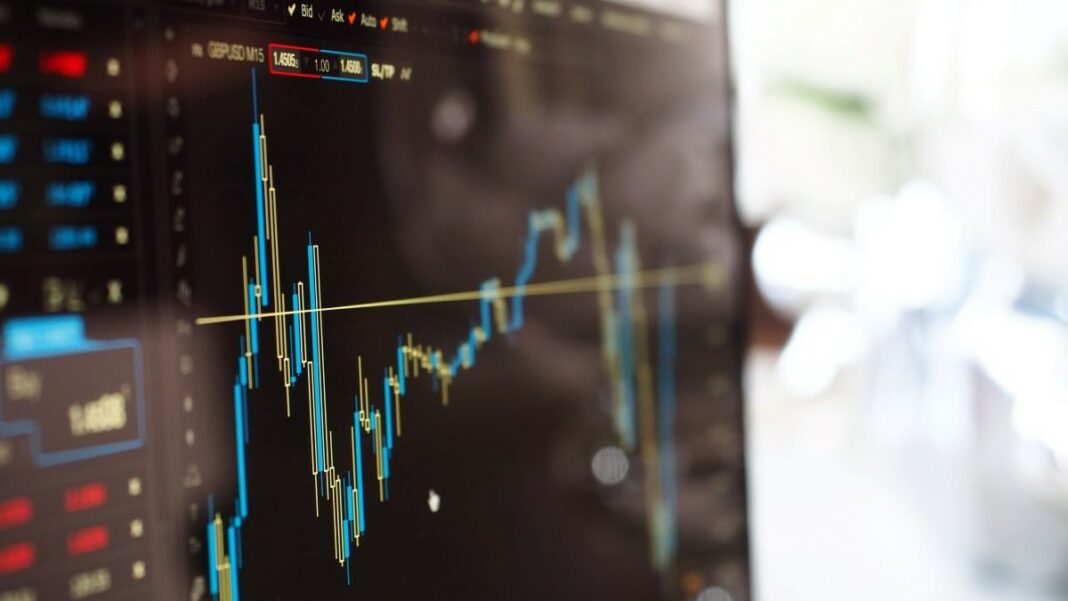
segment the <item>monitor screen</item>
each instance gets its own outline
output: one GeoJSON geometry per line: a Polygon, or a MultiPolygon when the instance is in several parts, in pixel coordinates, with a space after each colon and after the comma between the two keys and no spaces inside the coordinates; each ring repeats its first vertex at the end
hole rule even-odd
{"type": "Polygon", "coordinates": [[[670,2],[571,0],[189,0],[0,3],[0,600],[479,599],[748,600],[749,573],[741,379],[743,263],[732,197],[730,94],[723,9],[715,0],[670,2]]]}

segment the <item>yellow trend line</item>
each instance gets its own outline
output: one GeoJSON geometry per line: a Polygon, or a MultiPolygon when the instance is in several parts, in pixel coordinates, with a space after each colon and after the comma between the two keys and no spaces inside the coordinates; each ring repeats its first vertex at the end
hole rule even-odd
{"type": "MultiPolygon", "coordinates": [[[[675,286],[690,285],[704,285],[710,288],[722,286],[723,271],[717,263],[707,262],[698,264],[641,271],[618,275],[610,274],[528,284],[523,287],[514,286],[498,288],[495,298],[510,298],[518,295],[531,296],[541,296],[584,293],[623,288],[647,288],[659,286],[669,277],[675,286]]],[[[485,293],[482,289],[424,296],[305,309],[246,314],[199,317],[195,319],[196,325],[208,325],[242,321],[253,319],[327,312],[480,300],[484,298],[485,293]]]]}

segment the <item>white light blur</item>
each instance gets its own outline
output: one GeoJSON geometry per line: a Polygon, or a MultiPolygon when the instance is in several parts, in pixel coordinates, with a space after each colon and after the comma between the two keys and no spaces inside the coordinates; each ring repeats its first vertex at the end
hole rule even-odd
{"type": "Polygon", "coordinates": [[[1068,436],[1065,435],[1068,422],[1068,386],[1048,379],[1032,386],[1015,400],[1012,416],[1013,425],[1017,433],[1023,440],[1041,445],[1052,452],[1061,466],[1068,466],[1068,436]]]}
{"type": "Polygon", "coordinates": [[[825,307],[819,307],[808,311],[801,316],[781,354],[777,366],[777,373],[784,386],[795,395],[810,398],[819,396],[830,388],[841,369],[855,360],[863,349],[864,335],[855,315],[847,310],[825,307]]]}
{"type": "Polygon", "coordinates": [[[702,590],[696,597],[696,601],[732,601],[733,599],[729,592],[722,588],[718,587],[710,587],[702,590]]]}
{"type": "Polygon", "coordinates": [[[1068,291],[1064,291],[1058,297],[1054,309],[1057,316],[1062,322],[1068,322],[1068,291]]]}
{"type": "Polygon", "coordinates": [[[853,288],[856,277],[855,249],[850,241],[824,235],[799,221],[780,216],[761,229],[755,242],[752,262],[757,283],[768,302],[778,310],[795,314],[800,312],[815,299],[825,296],[845,294],[853,288]]]}
{"type": "Polygon", "coordinates": [[[865,202],[858,211],[855,224],[856,236],[861,252],[861,283],[859,292],[866,303],[879,303],[893,310],[923,309],[949,305],[955,301],[960,289],[963,275],[963,237],[961,225],[947,206],[938,190],[927,182],[915,181],[905,185],[894,199],[878,198],[865,202]]]}
{"type": "Polygon", "coordinates": [[[470,95],[464,92],[454,91],[444,96],[437,104],[432,113],[431,122],[432,130],[439,141],[449,143],[457,142],[467,134],[476,119],[476,111],[475,104],[470,95]]]}
{"type": "Polygon", "coordinates": [[[624,451],[617,446],[607,446],[598,450],[594,455],[591,462],[591,470],[595,478],[602,484],[609,486],[618,484],[625,479],[629,470],[629,461],[624,451]]]}
{"type": "Polygon", "coordinates": [[[974,300],[964,306],[954,320],[954,334],[962,351],[970,356],[1002,390],[1014,397],[1028,394],[1036,384],[1059,378],[1063,379],[1068,368],[1068,341],[1061,326],[1056,322],[974,300]]]}

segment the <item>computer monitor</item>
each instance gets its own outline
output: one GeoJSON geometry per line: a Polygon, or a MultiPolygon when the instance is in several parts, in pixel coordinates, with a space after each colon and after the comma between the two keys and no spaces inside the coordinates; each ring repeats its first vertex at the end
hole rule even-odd
{"type": "Polygon", "coordinates": [[[554,0],[185,0],[157,3],[130,0],[0,4],[0,600],[489,599],[744,600],[750,597],[741,387],[743,261],[731,187],[731,103],[723,6],[715,0],[642,1],[554,0]]]}

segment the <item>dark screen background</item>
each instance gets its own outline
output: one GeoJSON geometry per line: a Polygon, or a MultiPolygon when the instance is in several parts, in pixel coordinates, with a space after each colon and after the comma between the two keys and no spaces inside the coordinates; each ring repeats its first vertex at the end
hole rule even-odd
{"type": "MultiPolygon", "coordinates": [[[[609,32],[540,25],[527,33],[536,43],[531,57],[456,44],[451,52],[431,51],[413,43],[359,45],[324,34],[300,35],[247,23],[228,25],[178,14],[169,17],[181,71],[196,315],[241,314],[240,255],[250,256],[255,223],[250,132],[253,69],[277,186],[283,279],[305,279],[308,235],[320,246],[323,303],[333,305],[472,289],[494,274],[509,284],[521,262],[527,212],[534,208],[563,207],[565,188],[591,164],[598,174],[610,248],[616,246],[622,220],[635,221],[641,255],[650,267],[714,260],[736,272],[735,235],[730,208],[728,90],[719,28],[696,34],[686,46],[609,32]],[[271,76],[262,64],[195,59],[185,48],[210,39],[261,47],[272,42],[360,51],[413,68],[412,81],[373,81],[367,85],[271,76]]],[[[350,567],[352,584],[333,559],[328,515],[317,519],[309,466],[306,394],[295,390],[290,420],[271,360],[261,362],[261,389],[249,394],[249,519],[244,527],[242,593],[246,598],[647,599],[691,597],[706,586],[719,585],[744,599],[747,575],[735,298],[727,284],[718,290],[678,289],[678,410],[679,548],[677,561],[662,574],[649,567],[640,458],[619,486],[599,485],[588,468],[594,451],[615,441],[608,409],[609,382],[601,366],[595,295],[529,298],[524,330],[491,341],[452,389],[450,406],[443,407],[429,380],[410,381],[385,504],[367,495],[367,531],[350,567]],[[438,513],[427,509],[430,489],[442,498],[438,513]]],[[[376,387],[381,370],[392,362],[397,337],[411,331],[422,341],[449,348],[464,337],[478,315],[475,302],[324,314],[323,320],[328,410],[332,424],[350,424],[356,387],[355,356],[361,355],[376,387]]],[[[230,385],[240,323],[197,329],[198,395],[216,413],[217,453],[205,471],[220,511],[233,504],[230,385]]],[[[593,273],[588,247],[562,266],[544,242],[535,281],[585,276],[593,273]]],[[[444,11],[419,13],[439,30],[452,26],[444,11]]],[[[485,28],[493,26],[492,14],[477,16],[485,28]]],[[[656,293],[644,292],[655,317],[656,293]]]]}

